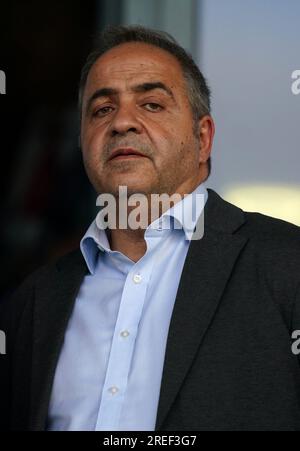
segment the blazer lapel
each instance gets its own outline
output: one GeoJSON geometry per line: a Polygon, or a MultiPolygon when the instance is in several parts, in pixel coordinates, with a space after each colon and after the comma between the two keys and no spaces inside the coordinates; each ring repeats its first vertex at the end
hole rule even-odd
{"type": "Polygon", "coordinates": [[[73,308],[75,299],[83,278],[87,270],[85,263],[81,255],[80,250],[76,251],[62,258],[59,262],[51,275],[47,274],[47,280],[40,280],[36,290],[34,320],[33,353],[32,360],[33,364],[32,371],[31,404],[30,430],[45,430],[46,424],[48,407],[55,370],[61,347],[62,346],[67,323],[73,308]]]}
{"type": "Polygon", "coordinates": [[[236,260],[247,241],[246,237],[233,235],[234,231],[245,222],[243,211],[221,199],[214,191],[208,189],[209,195],[204,211],[204,237],[200,240],[192,240],[185,262],[178,290],[169,329],[156,423],[155,430],[160,430],[167,415],[190,367],[208,328],[211,323],[236,260]]]}

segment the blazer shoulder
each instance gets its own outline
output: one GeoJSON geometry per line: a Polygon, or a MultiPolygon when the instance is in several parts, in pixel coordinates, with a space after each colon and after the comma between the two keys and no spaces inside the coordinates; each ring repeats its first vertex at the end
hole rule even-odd
{"type": "Polygon", "coordinates": [[[208,188],[208,200],[206,208],[207,212],[207,217],[209,226],[222,232],[243,234],[249,238],[267,243],[271,242],[289,246],[292,245],[299,249],[300,243],[300,228],[296,225],[283,220],[272,217],[256,212],[248,212],[243,210],[239,207],[223,199],[213,190],[208,188]]]}
{"type": "Polygon", "coordinates": [[[210,202],[209,208],[210,222],[216,224],[215,227],[219,230],[225,231],[235,235],[247,238],[247,245],[245,248],[244,257],[247,264],[255,267],[260,274],[264,274],[271,284],[276,284],[285,285],[290,294],[299,289],[300,281],[300,227],[286,221],[268,216],[257,212],[247,212],[235,205],[223,200],[219,195],[212,190],[209,190],[210,202]]]}
{"type": "Polygon", "coordinates": [[[246,231],[251,236],[263,239],[264,240],[268,240],[268,239],[280,241],[281,243],[296,244],[300,251],[300,228],[296,225],[286,221],[268,216],[260,213],[254,212],[244,212],[246,220],[244,227],[244,231],[246,231]]]}
{"type": "Polygon", "coordinates": [[[66,267],[71,267],[76,266],[83,263],[83,258],[79,248],[76,248],[50,262],[44,264],[40,266],[35,270],[25,277],[23,281],[17,289],[27,289],[35,285],[39,281],[49,277],[52,274],[66,267]]]}
{"type": "Polygon", "coordinates": [[[26,276],[23,280],[1,304],[0,311],[2,318],[13,315],[20,315],[29,302],[33,301],[36,286],[44,284],[46,285],[51,283],[56,277],[61,268],[73,267],[79,264],[81,254],[79,249],[74,250],[69,252],[51,262],[46,263],[40,266],[26,276]]]}
{"type": "Polygon", "coordinates": [[[294,224],[258,213],[245,212],[246,220],[241,232],[248,236],[250,248],[256,257],[257,266],[261,268],[265,268],[265,273],[269,275],[269,280],[274,279],[277,285],[282,281],[286,288],[290,287],[291,292],[295,293],[298,289],[300,285],[300,228],[294,224]],[[262,266],[258,264],[260,262],[262,266]]]}

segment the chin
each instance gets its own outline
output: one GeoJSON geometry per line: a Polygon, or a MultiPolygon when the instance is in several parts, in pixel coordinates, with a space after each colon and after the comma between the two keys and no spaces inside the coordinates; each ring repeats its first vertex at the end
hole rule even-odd
{"type": "MultiPolygon", "coordinates": [[[[146,196],[152,192],[151,187],[146,187],[148,186],[142,185],[142,186],[137,184],[135,185],[128,185],[120,183],[120,184],[117,188],[113,190],[113,194],[114,192],[115,196],[119,196],[119,186],[126,186],[126,191],[124,188],[123,191],[123,195],[124,193],[127,197],[127,198],[133,195],[140,194],[146,195],[146,196]]],[[[120,193],[122,197],[122,192],[120,192],[120,193]]]]}

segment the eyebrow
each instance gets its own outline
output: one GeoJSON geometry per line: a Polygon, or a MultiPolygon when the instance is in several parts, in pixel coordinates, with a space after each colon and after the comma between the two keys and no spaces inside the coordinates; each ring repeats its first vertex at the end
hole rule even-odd
{"type": "MultiPolygon", "coordinates": [[[[143,93],[151,91],[157,89],[159,89],[163,91],[170,97],[174,100],[174,96],[172,90],[163,83],[158,81],[154,82],[147,82],[133,86],[131,90],[136,93],[143,93]]],[[[99,89],[95,91],[89,99],[87,103],[86,111],[89,110],[94,100],[102,97],[106,97],[119,94],[119,90],[109,87],[105,87],[99,89]]]]}

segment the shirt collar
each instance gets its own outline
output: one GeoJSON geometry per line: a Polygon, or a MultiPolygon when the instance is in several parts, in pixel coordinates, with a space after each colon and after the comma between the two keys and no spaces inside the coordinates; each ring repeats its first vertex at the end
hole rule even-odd
{"type": "Polygon", "coordinates": [[[198,185],[194,191],[186,195],[181,201],[177,202],[174,206],[167,210],[157,219],[150,224],[146,231],[150,228],[166,228],[170,226],[175,229],[183,229],[185,234],[186,239],[190,241],[197,222],[207,200],[208,196],[207,190],[204,182],[198,185]],[[173,221],[169,221],[169,218],[173,219],[173,221]]]}
{"type": "MultiPolygon", "coordinates": [[[[170,227],[176,229],[183,229],[185,234],[185,238],[190,241],[200,215],[202,212],[208,197],[207,189],[204,183],[200,183],[193,192],[185,196],[182,200],[178,202],[166,211],[158,218],[149,225],[145,231],[145,238],[150,229],[163,228],[170,227]]],[[[80,248],[89,270],[91,274],[94,274],[99,249],[106,252],[112,252],[110,246],[105,230],[98,227],[95,219],[91,224],[80,242],[80,248]]]]}

